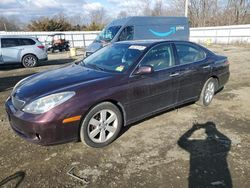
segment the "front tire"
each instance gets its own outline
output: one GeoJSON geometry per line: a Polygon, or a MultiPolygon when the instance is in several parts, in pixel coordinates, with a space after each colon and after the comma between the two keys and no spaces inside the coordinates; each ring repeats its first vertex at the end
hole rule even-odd
{"type": "Polygon", "coordinates": [[[37,63],[38,61],[36,56],[31,54],[27,54],[29,55],[25,55],[22,60],[22,63],[25,68],[31,68],[37,66],[37,63]]]}
{"type": "Polygon", "coordinates": [[[80,131],[80,137],[81,141],[88,145],[92,147],[99,148],[106,146],[113,142],[117,137],[121,129],[122,125],[122,116],[120,110],[113,104],[109,102],[103,102],[92,108],[84,119],[81,126],[80,131]]]}
{"type": "Polygon", "coordinates": [[[211,103],[215,93],[217,85],[217,80],[213,78],[209,78],[204,85],[201,93],[200,98],[198,102],[199,105],[203,106],[207,106],[211,103]]]}

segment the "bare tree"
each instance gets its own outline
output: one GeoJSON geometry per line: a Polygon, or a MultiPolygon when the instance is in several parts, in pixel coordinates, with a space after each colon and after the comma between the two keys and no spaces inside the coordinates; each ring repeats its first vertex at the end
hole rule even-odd
{"type": "Polygon", "coordinates": [[[105,9],[104,8],[100,8],[100,9],[93,10],[89,12],[88,16],[90,21],[90,23],[95,23],[99,25],[103,25],[107,23],[108,19],[107,13],[105,9]]]}
{"type": "Polygon", "coordinates": [[[239,24],[248,22],[249,24],[250,20],[246,20],[247,17],[250,13],[250,1],[248,0],[228,0],[227,5],[226,14],[231,16],[229,17],[229,22],[232,24],[239,24]]]}
{"type": "Polygon", "coordinates": [[[2,16],[0,16],[0,31],[19,31],[21,29],[19,24],[20,22],[18,18],[14,17],[7,17],[9,18],[2,16]]]}
{"type": "Polygon", "coordinates": [[[154,16],[163,16],[166,12],[166,10],[164,10],[164,5],[162,0],[157,0],[155,3],[153,8],[152,11],[151,15],[154,16]]]}
{"type": "Polygon", "coordinates": [[[122,10],[123,11],[120,11],[117,17],[118,18],[123,18],[128,17],[128,16],[127,12],[122,10]]]}

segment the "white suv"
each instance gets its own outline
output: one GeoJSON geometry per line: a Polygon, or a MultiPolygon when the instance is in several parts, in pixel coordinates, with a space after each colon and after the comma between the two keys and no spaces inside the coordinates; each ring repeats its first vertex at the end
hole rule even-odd
{"type": "Polygon", "coordinates": [[[19,36],[9,36],[5,35],[7,36],[0,36],[0,64],[23,63],[21,64],[25,67],[31,68],[29,67],[35,67],[39,61],[46,61],[48,58],[46,50],[44,45],[39,41],[35,38],[31,37],[19,36]]]}

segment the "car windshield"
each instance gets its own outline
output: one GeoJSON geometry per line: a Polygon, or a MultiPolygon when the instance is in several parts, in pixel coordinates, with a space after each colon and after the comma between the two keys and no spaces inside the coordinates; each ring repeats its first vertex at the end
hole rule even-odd
{"type": "Polygon", "coordinates": [[[96,37],[95,41],[98,42],[104,41],[105,42],[110,42],[114,37],[117,33],[121,27],[122,26],[110,26],[112,27],[105,28],[102,30],[100,34],[96,37]]]}
{"type": "Polygon", "coordinates": [[[112,44],[114,45],[109,45],[97,51],[83,60],[80,64],[89,68],[106,71],[113,72],[121,72],[119,73],[126,71],[142,54],[146,47],[147,46],[141,45],[121,44],[112,44]]]}

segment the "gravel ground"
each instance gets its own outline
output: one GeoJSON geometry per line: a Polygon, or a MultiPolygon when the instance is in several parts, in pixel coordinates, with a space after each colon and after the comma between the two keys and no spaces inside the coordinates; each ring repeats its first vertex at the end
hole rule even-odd
{"type": "Polygon", "coordinates": [[[209,46],[212,50],[229,57],[231,74],[230,80],[224,89],[216,95],[211,105],[206,108],[193,104],[163,113],[128,127],[124,130],[122,135],[110,146],[100,149],[89,148],[80,142],[46,147],[28,143],[14,134],[9,125],[4,107],[4,102],[9,95],[13,86],[21,79],[31,74],[62,66],[74,61],[65,53],[49,55],[49,61],[38,67],[30,69],[26,69],[19,67],[12,68],[8,67],[0,67],[0,188],[5,179],[3,187],[13,187],[20,182],[19,187],[120,187],[221,187],[233,187],[246,188],[250,187],[250,100],[249,96],[250,90],[250,47],[228,46],[209,46]],[[74,173],[89,180],[88,184],[82,183],[66,174],[68,170],[75,166],[74,173]]]}

